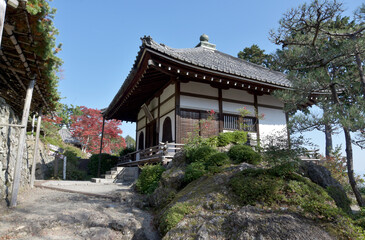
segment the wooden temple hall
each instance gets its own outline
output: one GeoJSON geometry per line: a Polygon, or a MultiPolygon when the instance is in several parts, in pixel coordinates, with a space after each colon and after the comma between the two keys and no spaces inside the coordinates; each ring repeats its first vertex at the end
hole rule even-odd
{"type": "Polygon", "coordinates": [[[178,149],[199,126],[200,120],[208,118],[210,110],[214,110],[213,123],[209,130],[199,132],[205,137],[216,135],[220,132],[236,130],[240,128],[239,122],[243,122],[252,139],[258,138],[262,140],[268,135],[274,132],[286,131],[286,116],[283,110],[283,103],[270,94],[276,89],[290,89],[291,84],[284,74],[277,72],[218,51],[215,45],[209,42],[208,36],[204,34],[200,38],[200,42],[193,48],[176,49],[157,43],[149,36],[141,38],[142,44],[131,71],[118,92],[104,113],[104,118],[136,122],[136,148],[141,153],[130,157],[134,160],[142,160],[160,152],[160,143],[174,143],[173,150],[178,149]],[[244,107],[251,113],[243,118],[239,115],[239,109],[244,107]],[[264,118],[257,119],[264,113],[264,118]]]}

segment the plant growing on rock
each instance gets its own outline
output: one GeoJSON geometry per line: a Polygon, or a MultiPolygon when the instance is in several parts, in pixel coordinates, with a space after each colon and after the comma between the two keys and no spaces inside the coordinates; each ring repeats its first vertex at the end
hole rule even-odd
{"type": "Polygon", "coordinates": [[[166,170],[164,167],[159,164],[155,165],[146,165],[142,167],[142,171],[137,181],[136,186],[137,190],[142,193],[144,194],[148,194],[153,193],[156,188],[157,188],[163,172],[166,170]]]}
{"type": "Polygon", "coordinates": [[[242,145],[235,145],[231,147],[228,153],[228,155],[233,162],[236,163],[246,162],[247,163],[257,165],[261,160],[261,155],[253,150],[250,146],[242,145]]]}

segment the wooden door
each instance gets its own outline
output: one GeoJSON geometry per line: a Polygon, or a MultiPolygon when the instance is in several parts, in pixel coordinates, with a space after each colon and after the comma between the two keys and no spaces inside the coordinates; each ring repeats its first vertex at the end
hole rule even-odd
{"type": "Polygon", "coordinates": [[[153,120],[153,121],[147,124],[146,129],[146,148],[150,147],[158,145],[157,144],[157,135],[156,120],[153,120]]]}

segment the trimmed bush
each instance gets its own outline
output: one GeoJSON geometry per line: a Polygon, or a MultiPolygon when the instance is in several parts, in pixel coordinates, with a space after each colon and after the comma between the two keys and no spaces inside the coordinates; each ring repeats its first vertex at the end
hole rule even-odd
{"type": "Polygon", "coordinates": [[[209,146],[205,145],[194,148],[192,148],[188,150],[189,152],[187,155],[189,163],[196,162],[206,162],[211,155],[217,152],[217,150],[209,146]]]}
{"type": "Polygon", "coordinates": [[[235,144],[245,144],[247,141],[247,132],[243,131],[234,131],[233,134],[233,141],[231,141],[235,144]]]}
{"type": "Polygon", "coordinates": [[[218,147],[222,147],[226,146],[234,141],[234,133],[232,132],[223,132],[218,135],[218,141],[217,145],[218,147]]]}
{"type": "Polygon", "coordinates": [[[157,165],[146,165],[142,167],[142,171],[136,183],[136,187],[139,192],[144,194],[148,194],[153,193],[156,188],[157,188],[162,174],[166,169],[162,166],[159,164],[157,165]]]}
{"type": "Polygon", "coordinates": [[[205,174],[206,173],[205,166],[203,162],[193,162],[187,166],[185,173],[184,180],[185,183],[189,183],[199,178],[205,174]]]}
{"type": "Polygon", "coordinates": [[[220,153],[216,153],[212,155],[211,155],[205,163],[205,164],[207,167],[212,166],[221,166],[226,164],[229,163],[229,158],[227,154],[226,153],[218,152],[220,153]]]}
{"type": "Polygon", "coordinates": [[[246,162],[247,163],[257,165],[261,160],[261,155],[253,150],[251,147],[244,145],[235,145],[231,147],[228,153],[228,155],[233,162],[236,163],[246,162]]]}

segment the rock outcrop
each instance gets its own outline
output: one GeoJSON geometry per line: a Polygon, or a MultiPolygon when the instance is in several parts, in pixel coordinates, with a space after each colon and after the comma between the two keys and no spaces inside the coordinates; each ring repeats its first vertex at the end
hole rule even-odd
{"type": "MultiPolygon", "coordinates": [[[[157,211],[156,222],[164,239],[285,239],[323,239],[356,238],[361,235],[354,226],[352,220],[336,207],[335,201],[329,196],[328,187],[336,186],[340,190],[341,185],[337,186],[334,179],[330,180],[327,172],[320,168],[311,166],[306,168],[305,174],[308,178],[302,176],[296,173],[280,176],[281,173],[244,163],[224,168],[222,172],[201,177],[185,186],[183,182],[186,165],[184,156],[181,152],[164,173],[159,186],[154,193],[149,196],[150,203],[157,211]],[[275,193],[282,194],[273,202],[267,202],[263,199],[258,201],[253,206],[242,203],[242,195],[238,196],[232,185],[237,176],[244,182],[252,181],[252,189],[264,189],[256,184],[263,184],[278,189],[275,193]],[[326,179],[316,182],[308,179],[321,179],[322,177],[326,179]],[[330,185],[324,185],[319,182],[325,182],[330,185]],[[322,175],[321,170],[325,176],[321,177],[316,175],[322,175]],[[313,173],[318,177],[312,177],[313,173]],[[251,180],[256,178],[260,180],[251,180]]],[[[254,192],[246,194],[258,194],[254,192]]]]}
{"type": "Polygon", "coordinates": [[[309,162],[304,162],[301,166],[301,170],[303,175],[309,178],[313,182],[317,184],[327,190],[328,194],[335,200],[337,206],[341,208],[346,212],[351,212],[350,204],[351,203],[347,196],[345,191],[340,183],[332,177],[330,171],[323,166],[319,165],[309,162]]]}

